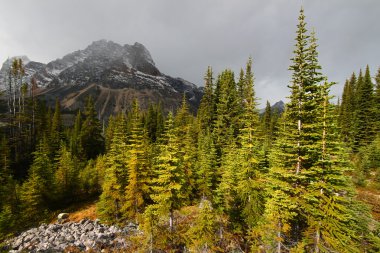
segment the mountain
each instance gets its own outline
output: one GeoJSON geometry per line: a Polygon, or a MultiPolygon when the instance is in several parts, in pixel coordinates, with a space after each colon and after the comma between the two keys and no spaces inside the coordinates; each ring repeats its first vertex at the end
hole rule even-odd
{"type": "MultiPolygon", "coordinates": [[[[100,40],[94,42],[84,49],[70,53],[61,58],[45,64],[33,61],[24,56],[22,58],[25,65],[26,75],[24,79],[27,83],[34,77],[39,88],[38,93],[40,97],[45,99],[49,105],[53,105],[56,97],[60,99],[62,108],[67,111],[73,111],[83,107],[86,97],[91,94],[95,100],[95,105],[101,117],[107,117],[112,114],[128,109],[133,99],[138,98],[142,109],[146,109],[150,103],[161,103],[165,111],[174,110],[180,105],[184,93],[192,111],[196,111],[203,93],[201,88],[183,79],[171,77],[160,72],[153,60],[149,51],[142,44],[138,43],[123,46],[111,41],[100,40]]],[[[13,57],[4,63],[0,71],[0,88],[4,89],[7,82],[8,72],[13,57]]]]}
{"type": "MultiPolygon", "coordinates": [[[[275,104],[271,106],[271,111],[274,112],[275,110],[279,113],[283,113],[285,110],[285,103],[281,100],[275,103],[275,104]]],[[[260,115],[261,114],[264,114],[265,110],[265,108],[263,108],[259,110],[260,115]]]]}
{"type": "Polygon", "coordinates": [[[272,111],[278,110],[277,111],[277,112],[282,113],[285,111],[285,103],[281,100],[277,102],[272,106],[271,107],[272,111]]]}

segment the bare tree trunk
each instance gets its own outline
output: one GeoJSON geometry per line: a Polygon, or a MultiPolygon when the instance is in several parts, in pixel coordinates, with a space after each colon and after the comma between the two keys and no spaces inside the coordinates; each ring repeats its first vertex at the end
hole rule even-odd
{"type": "Polygon", "coordinates": [[[16,88],[17,90],[16,84],[13,90],[13,102],[12,100],[13,104],[13,113],[15,117],[16,114],[16,88]]]}
{"type": "MultiPolygon", "coordinates": [[[[298,155],[297,159],[296,174],[299,174],[300,172],[301,166],[301,162],[300,145],[300,140],[298,140],[297,143],[298,155]]],[[[301,119],[299,119],[298,122],[298,134],[302,133],[301,132],[301,119]]]]}
{"type": "Polygon", "coordinates": [[[319,253],[320,252],[319,247],[320,239],[320,235],[319,228],[316,232],[315,243],[315,253],[319,253]]]}
{"type": "Polygon", "coordinates": [[[151,229],[150,234],[150,247],[149,245],[150,250],[149,248],[150,253],[153,253],[153,229],[151,229]]]}
{"type": "Polygon", "coordinates": [[[8,96],[8,105],[9,113],[12,114],[12,81],[11,72],[9,72],[9,78],[8,83],[9,81],[8,96]]]}
{"type": "Polygon", "coordinates": [[[281,222],[279,222],[278,225],[278,229],[277,236],[278,240],[277,245],[277,253],[281,253],[281,222]]]}
{"type": "Polygon", "coordinates": [[[169,222],[170,231],[173,232],[173,211],[171,210],[170,209],[169,222]]]}

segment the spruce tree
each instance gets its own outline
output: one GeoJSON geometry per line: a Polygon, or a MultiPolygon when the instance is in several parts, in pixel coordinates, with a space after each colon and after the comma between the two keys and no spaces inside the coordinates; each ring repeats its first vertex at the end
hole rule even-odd
{"type": "Polygon", "coordinates": [[[39,175],[33,171],[29,175],[27,180],[22,184],[20,191],[20,200],[22,204],[23,217],[22,217],[25,222],[31,223],[39,221],[42,218],[43,210],[46,210],[47,206],[43,196],[44,189],[42,187],[41,183],[41,179],[39,175]]]}
{"type": "Polygon", "coordinates": [[[238,165],[236,170],[238,182],[237,190],[237,196],[240,200],[242,207],[241,213],[247,227],[250,228],[257,223],[258,219],[263,214],[264,196],[264,190],[262,182],[264,170],[260,167],[259,146],[259,142],[258,138],[259,134],[259,116],[256,107],[257,106],[254,87],[254,79],[252,69],[252,59],[250,58],[247,63],[242,90],[242,105],[241,126],[238,137],[239,146],[237,151],[238,155],[235,160],[238,165]]]}
{"type": "Polygon", "coordinates": [[[183,172],[185,177],[185,182],[186,182],[183,186],[183,191],[186,196],[185,198],[189,199],[192,197],[195,190],[195,171],[194,171],[196,156],[197,127],[197,125],[194,121],[194,117],[190,114],[189,107],[185,96],[184,94],[181,107],[178,110],[174,120],[175,134],[176,142],[178,146],[178,155],[179,161],[178,165],[183,172]]]}
{"type": "Polygon", "coordinates": [[[30,174],[29,177],[31,181],[29,183],[34,185],[33,181],[38,179],[38,188],[36,184],[36,190],[42,191],[37,194],[40,194],[42,199],[45,204],[49,202],[51,203],[54,199],[55,186],[54,175],[54,164],[53,159],[50,158],[49,153],[49,145],[47,137],[43,137],[40,141],[37,147],[35,152],[33,152],[33,162],[29,171],[30,174]]]}
{"type": "Polygon", "coordinates": [[[153,183],[152,190],[153,191],[151,197],[155,204],[157,211],[163,216],[169,215],[169,227],[172,232],[174,228],[173,221],[173,215],[174,211],[180,208],[183,202],[184,197],[183,188],[185,181],[185,176],[179,165],[178,149],[178,145],[176,137],[172,113],[169,113],[165,126],[165,131],[163,135],[163,140],[159,147],[159,154],[156,158],[155,164],[157,176],[153,183]]]}
{"type": "Polygon", "coordinates": [[[374,94],[374,110],[373,114],[375,118],[374,119],[374,132],[378,134],[380,131],[380,68],[379,68],[376,75],[375,80],[376,84],[374,94]]]}
{"type": "Polygon", "coordinates": [[[74,156],[78,157],[82,154],[83,150],[82,151],[81,132],[82,118],[80,110],[79,110],[76,116],[73,129],[72,130],[70,136],[70,151],[74,156]]]}
{"type": "Polygon", "coordinates": [[[266,143],[270,143],[272,138],[272,128],[271,130],[272,124],[272,112],[270,103],[267,100],[265,109],[264,114],[262,117],[262,126],[264,137],[266,143]]]}
{"type": "Polygon", "coordinates": [[[84,152],[87,159],[94,159],[99,154],[104,153],[104,139],[102,135],[102,128],[96,112],[94,103],[93,99],[90,95],[87,99],[85,108],[84,113],[85,118],[81,128],[81,144],[84,152]]]}
{"type": "Polygon", "coordinates": [[[127,162],[128,170],[128,184],[126,187],[125,192],[124,215],[130,219],[137,219],[137,215],[142,212],[146,201],[148,200],[149,190],[149,179],[151,181],[148,163],[148,144],[146,136],[143,130],[138,103],[139,102],[135,99],[132,106],[131,131],[128,142],[127,162]]]}
{"type": "Polygon", "coordinates": [[[0,207],[0,241],[4,235],[6,235],[14,226],[16,222],[17,204],[16,183],[11,173],[10,166],[11,159],[10,158],[10,152],[7,139],[3,137],[0,143],[0,200],[1,198],[0,207]]]}
{"type": "Polygon", "coordinates": [[[114,132],[110,146],[110,150],[108,153],[106,162],[108,167],[105,172],[105,176],[99,201],[97,206],[99,215],[106,220],[112,222],[119,222],[122,217],[122,209],[125,199],[124,195],[126,187],[128,183],[128,158],[127,153],[128,149],[126,119],[124,114],[119,114],[116,118],[117,123],[114,128],[114,132]]]}
{"type": "Polygon", "coordinates": [[[213,135],[214,135],[215,146],[217,150],[218,157],[220,157],[222,152],[223,148],[225,148],[230,141],[236,137],[239,129],[239,106],[240,104],[235,81],[234,78],[234,73],[230,70],[225,70],[218,76],[217,85],[218,90],[216,90],[216,112],[213,135]]]}
{"type": "Polygon", "coordinates": [[[322,134],[318,142],[320,149],[319,158],[307,172],[307,176],[311,179],[313,179],[302,196],[304,213],[307,218],[308,227],[304,234],[304,246],[307,251],[322,252],[341,251],[359,252],[358,244],[361,239],[361,233],[367,230],[366,217],[368,217],[368,213],[364,207],[355,199],[355,191],[349,177],[344,174],[348,169],[348,163],[337,134],[336,121],[334,118],[334,106],[330,104],[329,91],[331,84],[326,82],[321,88],[321,95],[323,98],[322,113],[318,115],[318,119],[322,126],[322,134]]]}
{"type": "Polygon", "coordinates": [[[117,116],[111,115],[108,120],[108,124],[104,134],[105,136],[105,149],[106,153],[109,152],[113,137],[113,136],[115,129],[116,124],[117,116]]]}
{"type": "Polygon", "coordinates": [[[216,152],[213,140],[210,132],[207,130],[205,131],[201,131],[198,138],[197,157],[195,166],[196,178],[196,186],[198,194],[204,198],[212,200],[213,195],[213,191],[216,187],[216,179],[217,175],[216,170],[217,170],[216,161],[216,152]]]}
{"type": "Polygon", "coordinates": [[[346,125],[345,129],[347,132],[347,140],[351,149],[353,146],[354,142],[355,124],[355,120],[357,108],[356,98],[357,90],[357,79],[355,73],[353,73],[349,81],[349,85],[347,99],[348,99],[347,104],[348,102],[346,114],[347,116],[347,127],[346,125]]]}
{"type": "Polygon", "coordinates": [[[300,241],[302,232],[306,226],[305,218],[301,214],[300,205],[300,196],[307,186],[308,180],[306,173],[308,169],[317,158],[318,151],[315,142],[318,138],[318,133],[319,129],[316,124],[316,113],[319,113],[318,98],[320,91],[318,83],[322,78],[319,72],[319,67],[316,56],[317,56],[315,40],[313,35],[310,41],[307,32],[305,18],[303,9],[301,8],[296,36],[296,42],[292,64],[289,69],[292,70],[292,82],[289,87],[291,90],[290,101],[287,105],[285,115],[284,124],[280,137],[273,148],[271,166],[268,182],[268,190],[271,197],[267,202],[264,218],[266,221],[268,231],[265,235],[266,238],[271,238],[268,243],[273,247],[275,247],[277,252],[281,252],[284,246],[299,242],[300,241]]]}
{"type": "Polygon", "coordinates": [[[199,213],[196,218],[195,223],[188,231],[186,235],[189,239],[190,243],[190,249],[196,252],[215,252],[216,248],[215,246],[216,244],[217,238],[216,234],[217,230],[217,222],[215,210],[214,210],[210,201],[206,199],[202,199],[199,206],[199,213]]]}
{"type": "Polygon", "coordinates": [[[221,178],[218,179],[217,188],[215,191],[214,201],[217,205],[219,211],[228,215],[235,230],[235,232],[241,232],[241,222],[242,224],[241,216],[241,212],[239,198],[237,198],[238,194],[238,186],[239,182],[238,173],[238,168],[242,165],[237,162],[241,162],[241,159],[236,159],[239,155],[237,147],[235,142],[231,142],[228,146],[224,148],[222,158],[220,162],[220,167],[218,168],[217,175],[221,178]]]}
{"type": "Polygon", "coordinates": [[[354,96],[354,90],[353,90],[356,80],[354,73],[350,80],[346,80],[342,96],[339,115],[339,124],[341,128],[342,140],[351,145],[352,143],[352,122],[354,118],[353,116],[354,108],[353,100],[355,99],[354,96]]]}
{"type": "MultiPolygon", "coordinates": [[[[290,68],[293,72],[290,101],[287,106],[281,136],[274,147],[272,154],[271,167],[268,180],[268,192],[271,197],[267,200],[262,229],[268,230],[261,238],[265,243],[261,246],[280,252],[291,249],[318,252],[346,251],[353,252],[358,251],[358,241],[366,226],[366,220],[360,218],[361,205],[353,199],[354,191],[350,183],[350,178],[345,175],[344,155],[338,140],[336,123],[333,119],[333,109],[329,102],[329,89],[331,85],[320,72],[317,56],[315,35],[312,33],[310,40],[304,40],[307,38],[303,12],[301,8],[297,36],[297,42],[293,64],[290,68]]],[[[258,229],[256,233],[261,234],[258,229]]]]}
{"type": "Polygon", "coordinates": [[[22,185],[20,189],[20,198],[24,222],[36,222],[42,218],[43,210],[49,209],[55,198],[54,170],[52,161],[48,154],[49,146],[47,138],[43,138],[38,145],[37,150],[33,154],[34,157],[32,166],[31,166],[27,180],[22,185]]]}
{"type": "Polygon", "coordinates": [[[106,162],[106,157],[103,155],[99,155],[96,160],[89,160],[87,164],[81,171],[80,169],[78,177],[79,179],[80,188],[85,197],[98,196],[101,192],[101,187],[104,181],[105,173],[107,167],[106,162]]]}
{"type": "Polygon", "coordinates": [[[60,197],[61,201],[65,202],[72,199],[72,198],[77,192],[79,184],[78,179],[78,173],[79,173],[78,169],[71,152],[67,148],[64,143],[62,143],[56,159],[57,161],[57,168],[55,172],[55,183],[58,197],[60,197]]]}
{"type": "Polygon", "coordinates": [[[367,65],[364,77],[361,75],[359,75],[356,94],[357,100],[355,127],[355,150],[362,146],[367,145],[373,140],[374,132],[374,122],[373,107],[374,103],[373,98],[373,82],[372,84],[369,68],[369,66],[367,65]]]}
{"type": "Polygon", "coordinates": [[[202,129],[210,128],[212,125],[214,117],[214,107],[215,109],[214,100],[214,90],[213,75],[212,68],[209,66],[206,73],[204,78],[205,82],[204,90],[204,94],[200,103],[197,116],[202,129]]]}
{"type": "Polygon", "coordinates": [[[58,98],[56,98],[55,106],[50,131],[50,137],[49,135],[50,141],[50,152],[52,156],[53,159],[60,147],[60,143],[63,136],[63,124],[61,116],[61,109],[60,102],[58,98]]]}
{"type": "Polygon", "coordinates": [[[246,82],[245,75],[243,68],[241,68],[239,74],[239,79],[237,83],[237,90],[238,96],[242,107],[242,104],[244,100],[244,87],[246,82]]]}

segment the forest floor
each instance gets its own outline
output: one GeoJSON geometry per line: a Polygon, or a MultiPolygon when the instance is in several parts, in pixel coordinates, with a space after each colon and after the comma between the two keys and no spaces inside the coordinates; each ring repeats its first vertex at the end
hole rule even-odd
{"type": "Polygon", "coordinates": [[[369,205],[371,209],[372,215],[375,220],[380,222],[380,191],[375,189],[367,188],[357,188],[358,194],[358,199],[368,204],[369,205]]]}
{"type": "MultiPolygon", "coordinates": [[[[74,204],[70,206],[61,212],[66,212],[70,214],[68,220],[74,222],[78,222],[84,219],[96,220],[98,217],[96,211],[96,207],[97,199],[94,199],[80,203],[74,204]]],[[[380,222],[380,190],[378,190],[366,187],[358,187],[357,189],[358,195],[358,199],[368,204],[371,209],[372,216],[376,221],[380,222]]],[[[50,223],[57,223],[57,218],[56,216],[50,223]]]]}

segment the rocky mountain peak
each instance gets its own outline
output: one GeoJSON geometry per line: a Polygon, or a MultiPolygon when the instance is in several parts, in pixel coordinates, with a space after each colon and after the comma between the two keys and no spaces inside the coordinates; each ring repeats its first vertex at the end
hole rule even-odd
{"type": "MultiPolygon", "coordinates": [[[[63,109],[71,111],[83,107],[85,98],[90,95],[95,99],[97,108],[101,117],[107,117],[112,114],[127,110],[129,105],[134,98],[138,98],[142,109],[146,109],[150,103],[161,103],[165,111],[174,110],[181,104],[183,94],[185,94],[193,111],[198,107],[203,91],[191,83],[179,78],[173,78],[162,73],[158,70],[148,49],[142,44],[137,42],[132,45],[121,45],[109,40],[99,40],[93,42],[84,49],[75,51],[46,64],[31,61],[24,57],[24,63],[26,71],[25,82],[29,82],[33,76],[36,80],[38,85],[42,88],[39,93],[49,104],[54,105],[55,98],[59,97],[63,109]]],[[[8,65],[4,64],[0,74],[0,90],[6,87],[10,59],[8,65]]]]}
{"type": "MultiPolygon", "coordinates": [[[[278,100],[275,104],[274,103],[271,107],[272,112],[277,111],[277,113],[283,113],[285,110],[285,104],[281,99],[279,102],[278,100]]],[[[260,115],[265,113],[265,108],[263,108],[259,110],[260,115]]]]}
{"type": "Polygon", "coordinates": [[[120,45],[111,41],[106,40],[102,39],[102,40],[95,41],[90,44],[84,51],[84,54],[88,56],[100,56],[110,58],[122,57],[124,53],[123,47],[120,45]]]}
{"type": "Polygon", "coordinates": [[[140,58],[141,58],[147,62],[148,62],[154,66],[155,66],[155,64],[152,58],[150,53],[143,44],[139,43],[140,42],[135,42],[133,46],[131,46],[132,50],[136,53],[134,54],[140,58]]]}

